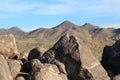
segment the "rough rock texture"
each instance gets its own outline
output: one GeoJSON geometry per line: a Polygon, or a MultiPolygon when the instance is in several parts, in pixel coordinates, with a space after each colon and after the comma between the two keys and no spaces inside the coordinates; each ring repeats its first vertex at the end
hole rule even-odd
{"type": "MultiPolygon", "coordinates": [[[[105,48],[104,48],[101,62],[103,66],[107,71],[110,71],[115,75],[120,74],[120,40],[119,40],[115,42],[116,43],[111,46],[105,46],[105,48]]],[[[109,72],[107,73],[110,75],[112,74],[109,74],[109,72]]]]}
{"type": "Polygon", "coordinates": [[[17,78],[16,77],[19,73],[21,69],[21,62],[16,60],[8,59],[7,61],[12,75],[13,79],[17,78]]]}
{"type": "MultiPolygon", "coordinates": [[[[15,50],[15,46],[16,46],[15,42],[12,43],[11,37],[9,40],[9,36],[10,36],[9,34],[6,38],[5,36],[5,40],[3,39],[0,40],[0,50],[1,50],[0,55],[0,80],[109,80],[109,78],[107,75],[107,74],[100,64],[98,60],[93,56],[90,50],[82,41],[78,39],[73,36],[66,35],[62,36],[54,46],[45,52],[41,52],[41,49],[37,48],[32,49],[29,54],[27,58],[27,59],[21,55],[21,59],[19,56],[19,60],[8,59],[6,60],[3,56],[7,57],[6,58],[14,56],[16,53],[15,53],[17,50],[17,46],[15,50]],[[3,55],[3,51],[5,51],[4,53],[3,55]],[[3,49],[1,49],[2,46],[3,49]],[[4,42],[4,46],[3,44],[4,42]],[[8,63],[6,62],[8,61],[8,63]]],[[[115,44],[114,46],[110,48],[113,49],[115,48],[116,52],[119,52],[118,48],[117,50],[115,44]]],[[[109,61],[113,62],[114,62],[113,58],[109,57],[112,59],[109,61]]],[[[105,61],[109,60],[109,58],[105,58],[108,59],[106,60],[105,61]]],[[[14,59],[17,57],[15,55],[14,59]]],[[[106,55],[107,54],[103,55],[106,56],[106,55]]],[[[113,78],[112,78],[110,79],[115,79],[113,78]]],[[[109,72],[111,73],[110,70],[109,72]]],[[[12,40],[14,41],[16,40],[12,40]]],[[[111,56],[110,54],[109,56],[111,56]]],[[[109,48],[108,49],[109,51],[109,48]]]]}
{"type": "MultiPolygon", "coordinates": [[[[98,77],[101,79],[96,78],[97,75],[96,75],[93,73],[93,76],[92,75],[88,70],[83,68],[82,65],[80,55],[83,54],[87,54],[84,52],[80,53],[79,48],[79,44],[77,42],[76,38],[73,36],[64,35],[64,36],[60,38],[56,44],[50,49],[46,52],[44,54],[41,60],[41,62],[54,64],[58,66],[60,72],[65,74],[63,68],[62,69],[61,65],[58,65],[59,63],[60,62],[64,64],[65,66],[65,67],[67,74],[69,80],[94,80],[93,78],[94,74],[95,76],[95,78],[98,79],[98,80],[105,79],[105,77],[101,78],[102,77],[98,77]]],[[[92,55],[91,59],[93,57],[92,55]]]]}
{"type": "Polygon", "coordinates": [[[59,74],[59,70],[58,70],[57,66],[50,64],[41,64],[39,60],[35,59],[32,61],[32,69],[31,74],[32,78],[30,79],[35,80],[68,80],[66,76],[63,74],[59,74]]]}
{"type": "Polygon", "coordinates": [[[120,80],[120,75],[118,75],[114,77],[113,80],[120,80]]]}
{"type": "Polygon", "coordinates": [[[89,70],[87,71],[90,71],[93,76],[95,80],[109,80],[109,78],[106,71],[104,69],[100,63],[94,56],[91,51],[81,40],[77,39],[79,44],[80,57],[82,64],[83,67],[87,69],[89,70]]]}
{"type": "Polygon", "coordinates": [[[29,73],[32,68],[31,62],[29,61],[27,61],[23,63],[22,67],[21,72],[29,73]]]}
{"type": "Polygon", "coordinates": [[[2,54],[5,58],[12,57],[19,54],[17,50],[17,48],[15,38],[12,34],[8,34],[10,35],[0,35],[0,54],[2,54]]]}
{"type": "Polygon", "coordinates": [[[15,80],[31,80],[29,74],[28,73],[24,73],[23,72],[19,73],[16,77],[15,80]]]}
{"type": "Polygon", "coordinates": [[[25,80],[24,77],[19,76],[19,77],[16,78],[16,80],[25,80]]]}
{"type": "Polygon", "coordinates": [[[37,59],[39,59],[43,54],[45,50],[45,49],[38,47],[33,49],[32,49],[29,54],[28,56],[28,60],[37,59]]]}
{"type": "Polygon", "coordinates": [[[9,69],[8,63],[7,62],[3,56],[1,54],[0,57],[0,80],[13,80],[11,73],[9,69]]]}

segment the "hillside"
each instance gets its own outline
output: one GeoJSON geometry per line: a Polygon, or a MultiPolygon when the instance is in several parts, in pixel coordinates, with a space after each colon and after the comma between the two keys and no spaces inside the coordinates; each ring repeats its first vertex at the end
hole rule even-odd
{"type": "Polygon", "coordinates": [[[103,48],[106,44],[110,45],[115,42],[113,41],[120,38],[120,29],[108,28],[102,28],[98,26],[88,23],[86,23],[83,25],[82,26],[76,25],[69,21],[65,21],[60,24],[50,29],[45,28],[41,28],[28,32],[23,31],[20,29],[16,27],[15,27],[8,29],[0,29],[0,35],[4,34],[8,34],[10,33],[14,34],[17,40],[17,44],[19,51],[19,52],[24,53],[28,52],[31,49],[35,47],[41,46],[42,47],[49,48],[63,35],[67,33],[67,34],[76,36],[77,37],[84,41],[90,48],[97,58],[100,58],[101,56],[101,55],[103,48]]]}
{"type": "Polygon", "coordinates": [[[53,40],[53,36],[55,41],[57,40],[63,35],[67,33],[69,34],[76,35],[78,37],[83,38],[81,39],[90,38],[90,35],[86,30],[79,28],[80,27],[68,21],[64,21],[64,22],[55,27],[51,28],[52,29],[47,29],[43,28],[37,29],[28,33],[26,37],[29,38],[37,38],[49,40],[53,40]],[[87,37],[84,37],[85,36],[87,37]]]}
{"type": "Polygon", "coordinates": [[[0,35],[9,34],[11,33],[15,35],[15,37],[20,38],[22,38],[28,33],[24,31],[17,27],[13,27],[9,29],[0,29],[0,35]]]}

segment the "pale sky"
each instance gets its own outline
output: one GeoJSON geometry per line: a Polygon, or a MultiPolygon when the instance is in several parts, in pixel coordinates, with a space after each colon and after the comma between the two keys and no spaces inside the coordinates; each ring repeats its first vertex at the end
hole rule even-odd
{"type": "Polygon", "coordinates": [[[0,0],[0,28],[9,28],[15,26],[17,26],[23,30],[28,31],[39,28],[44,27],[45,27],[49,28],[54,27],[66,20],[68,20],[78,25],[82,25],[87,22],[95,25],[107,27],[113,27],[120,28],[120,0],[0,0]]]}

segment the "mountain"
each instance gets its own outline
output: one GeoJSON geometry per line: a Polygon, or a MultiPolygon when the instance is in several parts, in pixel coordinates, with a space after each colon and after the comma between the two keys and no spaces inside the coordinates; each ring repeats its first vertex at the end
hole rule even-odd
{"type": "Polygon", "coordinates": [[[111,39],[115,37],[115,34],[117,37],[118,35],[116,35],[116,34],[118,34],[118,31],[119,31],[120,34],[120,31],[118,29],[117,30],[113,28],[102,28],[98,26],[93,25],[89,23],[85,23],[84,25],[81,26],[81,28],[82,28],[88,31],[92,37],[93,38],[103,39],[103,38],[111,38],[111,39]],[[118,31],[117,30],[118,30],[118,31]]]}
{"type": "Polygon", "coordinates": [[[15,37],[23,38],[21,37],[23,37],[28,33],[22,30],[17,27],[13,27],[9,29],[0,29],[0,35],[9,34],[10,34],[10,33],[15,35],[15,37]]]}
{"type": "Polygon", "coordinates": [[[53,37],[55,41],[56,40],[62,36],[63,35],[67,33],[70,34],[75,35],[83,39],[88,38],[90,38],[91,37],[89,33],[85,30],[81,28],[78,28],[80,27],[68,21],[64,21],[64,22],[58,25],[57,26],[50,29],[41,28],[39,29],[34,30],[28,33],[27,36],[29,38],[38,38],[50,40],[53,40],[53,37]]]}
{"type": "Polygon", "coordinates": [[[102,28],[98,26],[88,23],[83,24],[85,25],[78,26],[80,25],[75,25],[75,24],[69,21],[65,21],[60,24],[54,27],[49,29],[45,28],[39,28],[35,30],[29,31],[31,32],[26,32],[22,30],[17,27],[13,27],[9,29],[0,29],[0,35],[4,34],[8,34],[10,33],[14,34],[17,39],[17,44],[19,52],[24,53],[22,52],[27,52],[31,49],[37,46],[39,47],[40,46],[49,48],[62,36],[67,33],[67,34],[76,36],[77,37],[85,42],[90,48],[97,58],[100,58],[101,52],[102,52],[105,45],[108,44],[108,45],[114,43],[114,40],[119,39],[120,39],[120,29],[108,28],[102,28]]]}
{"type": "Polygon", "coordinates": [[[98,26],[88,23],[83,24],[85,25],[80,26],[76,25],[69,21],[65,21],[60,24],[50,29],[45,28],[41,28],[28,32],[26,32],[22,30],[17,27],[13,27],[9,29],[0,29],[0,35],[7,34],[11,33],[15,35],[15,37],[20,38],[34,38],[46,40],[51,40],[56,41],[58,39],[63,35],[67,33],[70,34],[75,35],[80,38],[84,40],[86,39],[93,38],[103,39],[105,38],[116,39],[120,39],[120,27],[119,29],[109,28],[102,28],[98,26]],[[54,37],[54,40],[53,39],[54,37]]]}
{"type": "Polygon", "coordinates": [[[0,35],[7,34],[11,33],[15,35],[15,37],[20,38],[34,38],[46,40],[53,40],[53,37],[55,42],[58,39],[63,35],[67,33],[70,34],[75,35],[80,38],[84,40],[84,39],[95,38],[102,39],[106,38],[115,39],[120,39],[120,27],[119,29],[109,28],[102,28],[98,26],[88,23],[83,24],[85,25],[80,26],[76,25],[69,21],[65,21],[60,24],[50,29],[45,28],[41,28],[28,32],[26,32],[22,30],[17,27],[13,27],[9,29],[0,29],[0,35]]]}
{"type": "Polygon", "coordinates": [[[89,23],[86,23],[80,27],[90,32],[94,30],[95,29],[99,28],[99,26],[96,26],[89,23]]]}

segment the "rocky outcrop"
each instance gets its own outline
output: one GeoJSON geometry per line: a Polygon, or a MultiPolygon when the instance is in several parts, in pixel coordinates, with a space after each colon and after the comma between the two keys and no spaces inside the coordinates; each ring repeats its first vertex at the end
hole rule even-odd
{"type": "Polygon", "coordinates": [[[17,48],[15,38],[12,34],[8,34],[10,35],[0,35],[0,54],[4,56],[6,58],[10,58],[14,57],[14,56],[19,54],[17,50],[17,48]]]}
{"type": "Polygon", "coordinates": [[[107,75],[107,74],[103,68],[100,64],[98,60],[93,56],[90,50],[90,49],[85,46],[82,41],[80,41],[73,36],[65,35],[64,36],[60,38],[56,44],[50,49],[46,52],[44,54],[41,60],[41,62],[45,63],[49,63],[57,65],[60,71],[60,72],[64,73],[64,72],[63,68],[59,65],[58,65],[59,63],[60,62],[64,64],[65,65],[65,69],[67,73],[68,79],[71,80],[91,80],[95,79],[96,80],[100,80],[105,79],[103,80],[107,80],[110,78],[107,75]],[[58,62],[56,62],[57,60],[58,62]]]}
{"type": "Polygon", "coordinates": [[[120,62],[119,64],[120,60],[120,40],[119,40],[115,42],[116,43],[111,46],[105,46],[105,49],[104,47],[102,58],[101,63],[103,66],[108,72],[108,73],[112,78],[113,77],[118,74],[120,74],[120,62]],[[111,75],[112,72],[112,76],[111,75]]]}
{"type": "Polygon", "coordinates": [[[13,78],[14,80],[19,73],[20,73],[21,67],[21,62],[16,60],[9,59],[7,60],[9,67],[9,68],[11,72],[13,78]]]}
{"type": "Polygon", "coordinates": [[[0,54],[0,80],[13,80],[11,73],[9,69],[8,63],[7,62],[4,57],[0,54]]]}
{"type": "MultiPolygon", "coordinates": [[[[7,57],[11,57],[15,54],[12,52],[8,54],[2,53],[2,55],[0,55],[0,72],[4,72],[2,73],[0,73],[0,80],[109,80],[109,78],[107,75],[107,74],[99,62],[92,54],[89,48],[80,40],[74,37],[75,36],[64,35],[56,42],[54,46],[45,52],[41,52],[41,49],[37,48],[32,49],[28,55],[28,57],[27,58],[22,56],[18,58],[20,59],[19,60],[7,59],[7,61],[6,60],[3,56],[7,57]],[[6,62],[8,61],[8,63],[6,62]]],[[[13,45],[13,43],[10,43],[10,45],[13,45]]],[[[16,57],[17,56],[13,57],[16,58],[16,57]]],[[[5,43],[4,40],[3,42],[5,43]]],[[[8,46],[11,47],[13,46],[8,46]]],[[[0,49],[3,50],[5,49],[0,49]]],[[[7,50],[7,47],[6,48],[7,50]]]]}
{"type": "Polygon", "coordinates": [[[39,60],[35,59],[32,61],[32,66],[31,77],[32,75],[31,79],[34,80],[68,80],[66,76],[63,74],[59,74],[59,70],[58,70],[57,66],[50,64],[41,64],[39,60]]]}

